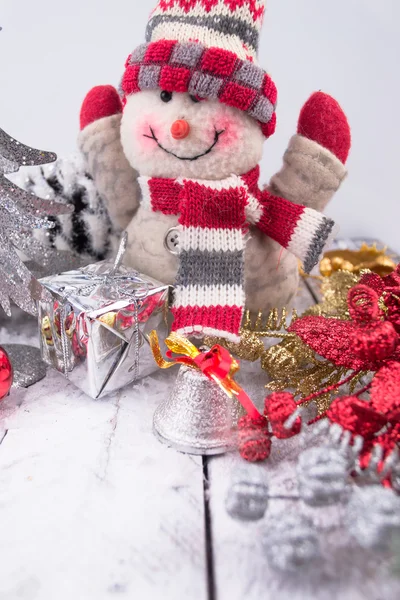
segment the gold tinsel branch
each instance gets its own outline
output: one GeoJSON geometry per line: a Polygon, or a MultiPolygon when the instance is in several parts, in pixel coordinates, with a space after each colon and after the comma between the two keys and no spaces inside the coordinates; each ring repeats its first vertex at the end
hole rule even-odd
{"type": "Polygon", "coordinates": [[[298,317],[297,311],[293,309],[292,311],[285,308],[281,309],[273,308],[265,317],[261,311],[253,318],[250,311],[246,311],[240,334],[242,340],[237,344],[229,342],[224,339],[210,336],[205,337],[204,341],[206,345],[211,346],[215,344],[219,344],[227,348],[231,353],[244,360],[254,362],[260,359],[265,351],[265,347],[263,342],[263,338],[272,338],[283,339],[292,335],[285,331],[298,317]]]}
{"type": "MultiPolygon", "coordinates": [[[[217,343],[223,345],[233,354],[242,359],[254,362],[260,360],[262,369],[267,373],[271,380],[266,387],[272,391],[290,390],[297,398],[301,399],[330,386],[338,384],[349,375],[348,371],[320,357],[296,335],[287,330],[299,317],[296,310],[274,308],[265,315],[261,312],[255,315],[246,311],[241,331],[241,340],[239,344],[233,344],[219,338],[209,337],[205,339],[205,343],[210,346],[217,343]],[[275,338],[276,344],[266,348],[264,341],[275,338]]],[[[364,243],[358,251],[338,250],[326,254],[321,265],[322,276],[311,278],[320,282],[321,302],[307,309],[301,316],[314,315],[343,320],[350,319],[347,300],[349,290],[359,282],[361,276],[368,268],[381,274],[386,274],[394,269],[395,263],[386,253],[386,249],[378,250],[376,246],[368,246],[364,243]]],[[[366,373],[359,373],[354,375],[347,388],[350,394],[354,393],[359,385],[365,385],[366,373]]],[[[320,415],[324,413],[332,401],[334,395],[330,392],[316,399],[320,415]]]]}
{"type": "Polygon", "coordinates": [[[259,312],[255,319],[252,319],[250,311],[246,311],[242,329],[253,334],[254,335],[259,338],[271,337],[282,338],[290,334],[286,334],[281,330],[287,330],[290,326],[299,316],[295,308],[291,311],[284,307],[280,310],[274,307],[264,318],[263,312],[259,312]]]}

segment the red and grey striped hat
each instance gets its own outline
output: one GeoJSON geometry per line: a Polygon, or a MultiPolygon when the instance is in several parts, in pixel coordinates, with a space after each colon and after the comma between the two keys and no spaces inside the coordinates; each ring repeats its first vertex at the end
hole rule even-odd
{"type": "Polygon", "coordinates": [[[244,111],[259,122],[266,138],[274,133],[276,122],[275,110],[277,98],[276,86],[270,77],[257,63],[257,52],[260,32],[265,11],[265,0],[161,0],[151,14],[146,33],[146,42],[138,47],[127,59],[121,89],[123,97],[143,90],[160,89],[171,92],[187,92],[201,98],[217,99],[221,102],[244,111]]]}

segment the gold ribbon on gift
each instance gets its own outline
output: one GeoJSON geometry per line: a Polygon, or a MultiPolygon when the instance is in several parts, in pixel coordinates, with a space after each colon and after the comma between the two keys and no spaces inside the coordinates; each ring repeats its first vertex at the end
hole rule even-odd
{"type": "Polygon", "coordinates": [[[231,355],[228,350],[217,344],[212,347],[209,351],[202,352],[188,340],[182,336],[174,332],[164,341],[168,349],[166,356],[172,360],[170,361],[165,360],[162,354],[158,338],[156,331],[152,331],[149,336],[150,346],[155,360],[158,366],[162,369],[168,369],[178,364],[182,364],[201,371],[207,377],[218,385],[230,398],[235,397],[252,418],[259,418],[261,415],[249,397],[233,378],[240,368],[239,363],[231,355]]]}

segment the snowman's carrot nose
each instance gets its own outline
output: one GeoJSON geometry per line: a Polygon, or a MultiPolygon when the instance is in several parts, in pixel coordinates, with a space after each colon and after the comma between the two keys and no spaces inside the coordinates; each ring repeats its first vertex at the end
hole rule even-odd
{"type": "Polygon", "coordinates": [[[185,120],[181,119],[183,120],[178,120],[173,123],[171,127],[171,133],[174,139],[181,140],[179,139],[184,139],[189,135],[190,131],[190,127],[189,123],[185,120]]]}

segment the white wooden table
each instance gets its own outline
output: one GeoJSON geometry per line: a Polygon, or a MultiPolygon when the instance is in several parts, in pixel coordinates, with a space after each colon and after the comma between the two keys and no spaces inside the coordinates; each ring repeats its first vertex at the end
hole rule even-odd
{"type": "MultiPolygon", "coordinates": [[[[94,401],[82,394],[59,374],[50,370],[45,379],[27,390],[15,390],[0,406],[0,594],[0,600],[108,600],[114,598],[140,600],[259,600],[288,599],[393,600],[400,598],[400,581],[395,583],[386,575],[387,565],[366,552],[355,558],[354,548],[346,535],[335,536],[335,526],[341,519],[339,507],[323,513],[325,565],[316,565],[313,574],[291,579],[271,571],[261,545],[264,522],[244,523],[232,520],[225,510],[225,499],[234,471],[242,462],[236,453],[208,459],[183,455],[159,443],[152,433],[152,417],[157,404],[168,394],[177,372],[159,372],[136,385],[102,400],[94,401]]],[[[292,499],[294,460],[299,450],[295,443],[276,443],[268,464],[257,467],[268,472],[271,498],[269,511],[298,510],[298,501],[292,499]]],[[[38,345],[34,320],[24,316],[18,323],[1,321],[0,343],[26,341],[38,345]]],[[[266,376],[255,365],[243,365],[241,380],[252,397],[260,403],[265,395],[266,376]]],[[[303,285],[295,302],[300,309],[314,302],[309,289],[303,285]]]]}

